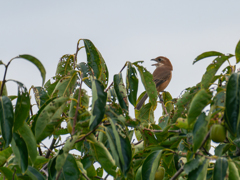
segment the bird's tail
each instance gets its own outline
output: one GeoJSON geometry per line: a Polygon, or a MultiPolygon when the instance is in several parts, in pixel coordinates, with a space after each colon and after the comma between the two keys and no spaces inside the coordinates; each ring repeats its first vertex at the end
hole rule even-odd
{"type": "Polygon", "coordinates": [[[135,108],[135,109],[140,110],[140,109],[148,97],[147,93],[144,94],[144,95],[138,103],[135,108]]]}

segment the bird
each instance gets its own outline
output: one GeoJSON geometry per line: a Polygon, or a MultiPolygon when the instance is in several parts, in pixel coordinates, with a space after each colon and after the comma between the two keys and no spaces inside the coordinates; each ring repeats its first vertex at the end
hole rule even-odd
{"type": "MultiPolygon", "coordinates": [[[[172,78],[172,75],[173,67],[169,59],[163,56],[159,56],[154,59],[151,59],[151,60],[156,62],[156,64],[152,64],[152,66],[156,66],[156,68],[153,73],[153,81],[155,82],[158,93],[164,91],[164,90],[168,85],[170,82],[172,78]]],[[[148,97],[147,93],[145,93],[143,97],[140,100],[136,106],[135,109],[140,110],[145,101],[148,97]]]]}

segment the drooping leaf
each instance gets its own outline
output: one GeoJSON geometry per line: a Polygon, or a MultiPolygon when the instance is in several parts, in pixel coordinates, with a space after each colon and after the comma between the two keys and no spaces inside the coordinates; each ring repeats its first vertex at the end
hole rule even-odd
{"type": "Polygon", "coordinates": [[[77,64],[77,69],[81,71],[82,74],[84,79],[84,82],[90,89],[92,84],[90,77],[92,75],[92,71],[91,70],[85,62],[80,62],[82,63],[77,64]]]}
{"type": "Polygon", "coordinates": [[[11,143],[12,147],[12,149],[17,159],[19,165],[21,169],[22,173],[25,173],[28,167],[28,150],[25,142],[23,138],[21,138],[19,134],[15,133],[13,133],[13,139],[11,143]]]}
{"type": "Polygon", "coordinates": [[[52,134],[57,127],[61,124],[62,120],[63,120],[61,116],[64,109],[66,105],[66,101],[70,100],[66,97],[60,97],[58,98],[53,100],[48,104],[43,109],[35,120],[36,121],[35,130],[35,135],[37,142],[39,142],[44,139],[48,136],[52,134]]]}
{"type": "Polygon", "coordinates": [[[228,163],[229,171],[229,177],[228,175],[229,180],[235,180],[240,179],[239,172],[234,162],[231,162],[229,159],[228,163]]]}
{"type": "Polygon", "coordinates": [[[226,56],[224,55],[220,56],[213,60],[213,62],[208,66],[206,71],[202,78],[201,82],[201,86],[206,89],[208,89],[212,82],[213,83],[216,79],[214,78],[216,73],[221,66],[225,61],[233,56],[233,55],[229,54],[231,55],[226,56]]]}
{"type": "Polygon", "coordinates": [[[211,93],[210,93],[203,89],[202,89],[198,92],[197,93],[193,98],[190,105],[188,113],[188,122],[189,126],[193,123],[200,114],[205,107],[207,106],[210,101],[211,97],[211,93]]]}
{"type": "Polygon", "coordinates": [[[34,94],[36,103],[37,103],[38,108],[40,108],[49,98],[48,94],[47,93],[44,88],[40,87],[33,87],[34,94]]]}
{"type": "Polygon", "coordinates": [[[145,160],[143,163],[142,168],[142,179],[145,180],[154,180],[155,174],[159,165],[160,160],[162,155],[162,150],[157,150],[159,151],[155,151],[150,154],[149,155],[145,160]]]}
{"type": "Polygon", "coordinates": [[[200,60],[204,59],[205,58],[215,56],[219,56],[224,55],[222,53],[214,51],[207,51],[209,52],[205,52],[196,57],[194,61],[193,60],[193,64],[194,64],[200,60]]]}
{"type": "Polygon", "coordinates": [[[122,74],[115,74],[114,77],[114,87],[119,103],[122,109],[126,110],[127,111],[128,111],[128,107],[127,94],[126,87],[124,85],[122,77],[122,74]]]}
{"type": "Polygon", "coordinates": [[[138,84],[138,80],[136,70],[132,65],[132,63],[128,62],[127,68],[126,83],[127,92],[128,98],[130,103],[134,106],[136,105],[137,96],[138,84]]]}
{"type": "Polygon", "coordinates": [[[2,175],[6,177],[7,180],[12,180],[14,177],[14,180],[18,180],[18,178],[16,172],[14,175],[14,172],[8,168],[6,167],[0,167],[0,171],[2,175]]]}
{"type": "Polygon", "coordinates": [[[77,74],[78,72],[74,70],[73,70],[69,72],[69,75],[65,76],[62,78],[61,79],[57,84],[53,92],[53,94],[56,93],[60,96],[62,96],[69,97],[72,92],[73,92],[77,79],[77,74]]]}
{"type": "Polygon", "coordinates": [[[67,140],[63,148],[60,150],[58,155],[56,159],[56,163],[55,167],[57,171],[60,171],[61,169],[64,165],[69,154],[68,154],[70,150],[71,150],[75,143],[78,137],[79,136],[73,136],[67,140]]]}
{"type": "Polygon", "coordinates": [[[25,143],[27,147],[28,153],[33,164],[34,164],[36,158],[38,154],[37,149],[37,145],[36,140],[33,133],[32,132],[30,128],[27,124],[28,123],[24,122],[23,127],[22,125],[19,129],[19,133],[25,142],[25,143]]]}
{"type": "Polygon", "coordinates": [[[237,45],[235,50],[236,62],[237,64],[240,60],[240,40],[237,45]]]}
{"type": "Polygon", "coordinates": [[[83,39],[85,48],[86,50],[87,58],[87,62],[88,66],[92,68],[94,73],[94,76],[102,83],[104,87],[106,87],[108,82],[108,70],[105,62],[101,54],[91,41],[87,39],[83,39]]]}
{"type": "Polygon", "coordinates": [[[28,169],[26,173],[32,180],[45,180],[44,176],[36,169],[30,166],[28,166],[28,169]]]}
{"type": "Polygon", "coordinates": [[[195,152],[200,148],[205,137],[207,133],[208,129],[207,130],[208,121],[205,120],[206,115],[204,114],[206,113],[201,113],[198,118],[194,126],[193,131],[193,151],[195,152]]]}
{"type": "Polygon", "coordinates": [[[102,120],[104,116],[105,111],[105,107],[107,98],[107,93],[104,92],[104,88],[101,82],[97,80],[93,79],[92,82],[92,109],[91,111],[92,113],[89,125],[90,126],[90,130],[93,130],[102,120]]]}
{"type": "Polygon", "coordinates": [[[223,157],[221,157],[217,159],[214,167],[213,180],[224,180],[225,177],[227,173],[228,163],[227,159],[223,157]]]}
{"type": "Polygon", "coordinates": [[[3,166],[6,162],[9,157],[12,153],[12,149],[13,148],[9,147],[1,151],[0,152],[0,166],[3,166]]]}
{"type": "Polygon", "coordinates": [[[14,119],[13,110],[13,108],[11,100],[6,96],[0,96],[0,114],[1,128],[2,136],[5,142],[5,147],[7,147],[10,143],[12,139],[12,131],[14,119]]]}
{"type": "Polygon", "coordinates": [[[27,54],[22,54],[24,55],[20,55],[16,58],[22,58],[31,62],[37,67],[41,74],[42,78],[42,85],[43,85],[45,81],[46,71],[42,63],[36,58],[32,56],[27,54]]]}
{"type": "Polygon", "coordinates": [[[227,84],[226,91],[225,113],[225,121],[229,130],[229,132],[235,136],[237,135],[239,138],[240,134],[240,111],[240,74],[236,73],[233,73],[230,77],[227,84]]]}
{"type": "Polygon", "coordinates": [[[150,101],[153,107],[156,106],[156,102],[158,94],[156,88],[156,86],[153,80],[153,75],[142,66],[137,64],[138,63],[133,63],[137,68],[141,78],[143,84],[148,95],[150,99],[150,101]]]}
{"type": "Polygon", "coordinates": [[[18,130],[24,123],[27,118],[28,116],[29,118],[30,106],[30,99],[29,94],[26,87],[22,84],[23,83],[18,82],[18,96],[15,108],[14,123],[14,131],[18,130]]]}

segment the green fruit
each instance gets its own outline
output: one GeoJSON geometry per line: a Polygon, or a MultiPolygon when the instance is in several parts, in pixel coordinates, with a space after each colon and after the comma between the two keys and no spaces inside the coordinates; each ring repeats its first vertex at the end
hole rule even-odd
{"type": "Polygon", "coordinates": [[[214,124],[211,129],[210,136],[210,137],[212,140],[213,141],[218,143],[223,142],[226,138],[226,131],[224,126],[220,124],[214,124]]]}
{"type": "Polygon", "coordinates": [[[162,180],[164,178],[165,174],[165,169],[161,166],[159,166],[155,174],[155,179],[153,180],[162,180]]]}
{"type": "Polygon", "coordinates": [[[70,134],[72,133],[72,126],[71,121],[68,121],[67,124],[67,129],[70,134]]]}

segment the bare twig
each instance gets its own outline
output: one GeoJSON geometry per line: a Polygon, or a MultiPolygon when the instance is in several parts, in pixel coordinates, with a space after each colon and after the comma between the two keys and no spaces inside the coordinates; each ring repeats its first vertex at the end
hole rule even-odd
{"type": "Polygon", "coordinates": [[[135,146],[139,144],[144,140],[142,140],[138,141],[138,142],[133,144],[134,146],[135,144],[135,146]]]}
{"type": "Polygon", "coordinates": [[[108,173],[104,179],[105,180],[106,180],[109,175],[108,173]]]}
{"type": "Polygon", "coordinates": [[[13,175],[12,180],[14,180],[14,179],[16,172],[16,168],[15,166],[13,175]]]}
{"type": "Polygon", "coordinates": [[[58,174],[56,178],[56,180],[58,180],[62,172],[62,169],[61,169],[58,174]]]}
{"type": "Polygon", "coordinates": [[[168,115],[168,113],[164,103],[162,99],[162,95],[160,93],[159,95],[160,103],[161,103],[166,115],[168,115]]]}
{"type": "MultiPolygon", "coordinates": [[[[109,88],[105,89],[105,92],[107,92],[113,84],[113,82],[107,87],[109,88]]],[[[127,65],[127,62],[126,62],[123,67],[120,71],[119,73],[121,73],[127,65]]]]}
{"type": "Polygon", "coordinates": [[[42,156],[42,152],[40,147],[38,147],[39,155],[42,156]]]}
{"type": "Polygon", "coordinates": [[[209,131],[206,135],[199,149],[201,149],[204,145],[205,143],[208,139],[210,135],[210,131],[212,130],[209,130],[209,131]]]}
{"type": "MultiPolygon", "coordinates": [[[[163,130],[155,130],[144,128],[144,130],[147,130],[155,133],[159,132],[163,132],[163,130]]],[[[181,129],[177,129],[179,130],[168,130],[168,132],[177,133],[181,133],[181,129]]]]}
{"type": "Polygon", "coordinates": [[[177,177],[184,171],[184,166],[183,166],[173,175],[175,176],[172,176],[170,180],[174,180],[178,178],[177,177]]]}
{"type": "Polygon", "coordinates": [[[91,180],[83,173],[82,174],[87,180],[91,180]]]}
{"type": "Polygon", "coordinates": [[[70,134],[74,135],[75,131],[75,128],[77,120],[79,106],[81,105],[81,94],[82,82],[83,76],[81,72],[80,77],[81,75],[81,80],[79,90],[78,100],[77,104],[74,118],[73,123],[72,133],[70,134]]]}
{"type": "Polygon", "coordinates": [[[53,148],[54,148],[54,145],[57,139],[53,138],[52,142],[49,148],[47,154],[46,152],[45,158],[49,158],[50,154],[51,153],[53,148]]]}

